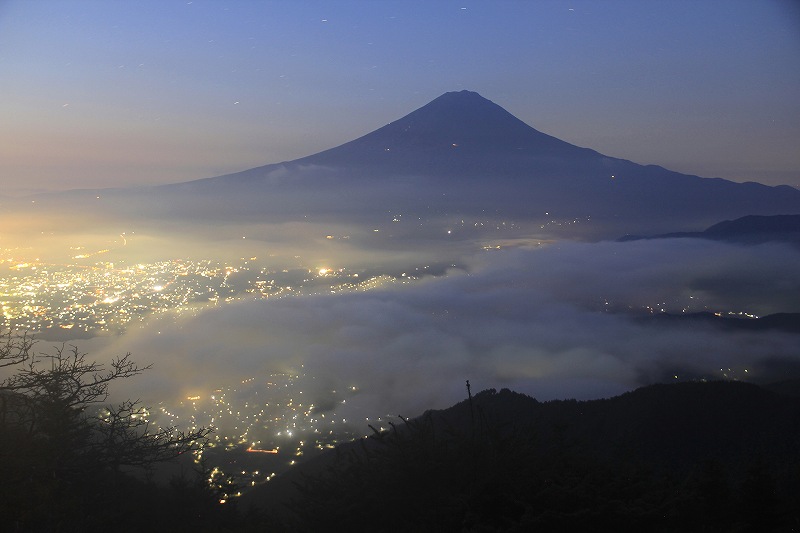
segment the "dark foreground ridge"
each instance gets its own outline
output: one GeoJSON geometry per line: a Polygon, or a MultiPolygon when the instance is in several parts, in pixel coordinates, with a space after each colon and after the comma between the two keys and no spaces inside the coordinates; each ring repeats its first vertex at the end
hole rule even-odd
{"type": "MultiPolygon", "coordinates": [[[[167,430],[148,432],[134,401],[92,412],[91,405],[104,401],[107,383],[144,371],[125,356],[112,363],[109,369],[86,361],[77,350],[69,354],[58,351],[46,365],[26,365],[0,384],[0,522],[7,531],[107,532],[172,531],[218,532],[285,531],[790,531],[800,518],[800,380],[784,380],[767,388],[740,382],[688,382],[649,386],[609,399],[579,402],[572,400],[543,402],[506,389],[482,391],[447,409],[427,412],[415,419],[395,418],[387,430],[318,455],[236,499],[229,497],[245,490],[233,476],[217,476],[203,461],[195,465],[191,453],[209,430],[186,435],[167,430]],[[173,475],[153,467],[167,460],[177,461],[173,475]]],[[[15,367],[27,361],[15,354],[15,345],[25,354],[33,344],[7,336],[5,348],[0,345],[0,364],[15,367]]]]}
{"type": "MultiPolygon", "coordinates": [[[[291,474],[274,480],[244,498],[242,506],[262,509],[261,518],[276,530],[433,531],[786,531],[800,521],[800,399],[741,382],[690,382],[667,385],[653,385],[607,400],[542,402],[508,390],[487,390],[448,409],[428,412],[415,420],[397,420],[392,430],[339,448],[333,453],[305,464],[291,474]]],[[[797,390],[798,383],[781,384],[782,390],[797,390]]]]}

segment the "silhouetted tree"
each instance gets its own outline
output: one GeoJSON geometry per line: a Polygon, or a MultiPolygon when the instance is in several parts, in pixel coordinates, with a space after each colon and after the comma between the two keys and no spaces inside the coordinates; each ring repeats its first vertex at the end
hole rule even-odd
{"type": "Polygon", "coordinates": [[[128,354],[113,360],[107,365],[91,361],[75,347],[55,349],[53,354],[35,353],[33,338],[8,333],[0,335],[0,369],[5,375],[0,384],[0,463],[3,477],[0,486],[0,520],[15,530],[86,530],[99,516],[111,517],[136,503],[121,495],[134,483],[142,483],[129,476],[133,471],[151,468],[157,463],[175,458],[202,446],[211,430],[203,428],[187,432],[155,426],[148,418],[147,411],[138,401],[125,401],[118,405],[105,405],[111,382],[135,376],[150,368],[137,366],[128,354]]]}

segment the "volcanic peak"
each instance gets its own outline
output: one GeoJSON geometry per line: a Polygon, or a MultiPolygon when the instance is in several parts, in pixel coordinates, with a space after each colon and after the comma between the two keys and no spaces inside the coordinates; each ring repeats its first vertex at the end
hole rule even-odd
{"type": "Polygon", "coordinates": [[[420,108],[393,122],[355,140],[307,158],[308,162],[319,164],[340,164],[353,161],[376,162],[376,158],[386,161],[414,157],[419,162],[427,162],[444,157],[449,161],[468,155],[470,159],[489,156],[495,157],[501,154],[516,157],[520,156],[551,157],[578,159],[603,157],[592,150],[580,148],[540,132],[525,123],[498,105],[475,92],[465,90],[445,93],[420,108]]]}

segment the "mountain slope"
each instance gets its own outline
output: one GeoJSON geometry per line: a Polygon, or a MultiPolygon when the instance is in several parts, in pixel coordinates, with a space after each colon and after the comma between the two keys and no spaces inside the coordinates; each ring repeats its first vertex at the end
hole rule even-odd
{"type": "Polygon", "coordinates": [[[590,217],[606,220],[652,221],[664,218],[691,225],[751,214],[800,213],[800,191],[789,187],[770,187],[755,183],[736,183],[720,179],[708,179],[674,172],[655,166],[644,166],[572,145],[538,131],[473,91],[448,92],[402,118],[343,145],[290,162],[260,167],[236,174],[185,184],[186,190],[205,188],[218,194],[263,185],[276,192],[276,188],[294,189],[308,187],[326,194],[330,205],[347,210],[357,209],[358,201],[390,203],[409,210],[433,204],[445,211],[503,210],[512,215],[557,212],[566,217],[590,217]]]}
{"type": "MultiPolygon", "coordinates": [[[[717,221],[749,215],[800,214],[800,191],[787,186],[771,187],[756,183],[740,183],[681,174],[656,166],[644,166],[573,145],[538,131],[473,91],[449,92],[394,122],[340,146],[296,160],[262,166],[229,175],[164,186],[131,190],[103,191],[102,195],[114,213],[143,214],[152,218],[198,217],[227,220],[270,217],[284,221],[308,217],[345,222],[395,213],[424,214],[426,218],[492,215],[498,219],[544,223],[552,219],[592,221],[584,230],[595,237],[607,238],[634,232],[696,231],[717,221]]],[[[97,191],[78,191],[55,201],[90,202],[95,210],[97,191]]]]}
{"type": "Polygon", "coordinates": [[[497,164],[499,158],[510,158],[529,162],[553,160],[575,162],[602,159],[602,155],[588,149],[580,148],[535,130],[496,104],[469,90],[444,94],[416,111],[369,134],[340,146],[302,159],[299,162],[323,165],[371,166],[384,168],[396,172],[416,172],[429,173],[434,170],[449,173],[474,170],[473,165],[497,164]]]}

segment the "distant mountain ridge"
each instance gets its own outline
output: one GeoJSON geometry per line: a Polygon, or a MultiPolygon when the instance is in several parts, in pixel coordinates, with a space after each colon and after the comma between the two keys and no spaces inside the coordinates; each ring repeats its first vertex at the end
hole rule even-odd
{"type": "Polygon", "coordinates": [[[789,333],[800,334],[800,313],[777,313],[757,318],[745,318],[725,315],[709,312],[673,314],[667,313],[658,313],[646,316],[641,320],[664,322],[692,322],[698,324],[706,324],[730,330],[739,330],[762,331],[769,330],[789,333]]]}
{"type": "Polygon", "coordinates": [[[684,238],[694,238],[750,244],[756,244],[775,241],[792,243],[800,245],[800,215],[779,215],[767,216],[749,215],[733,220],[726,220],[713,225],[703,231],[695,232],[676,232],[650,236],[636,236],[628,235],[618,240],[622,241],[649,239],[684,238]]]}

